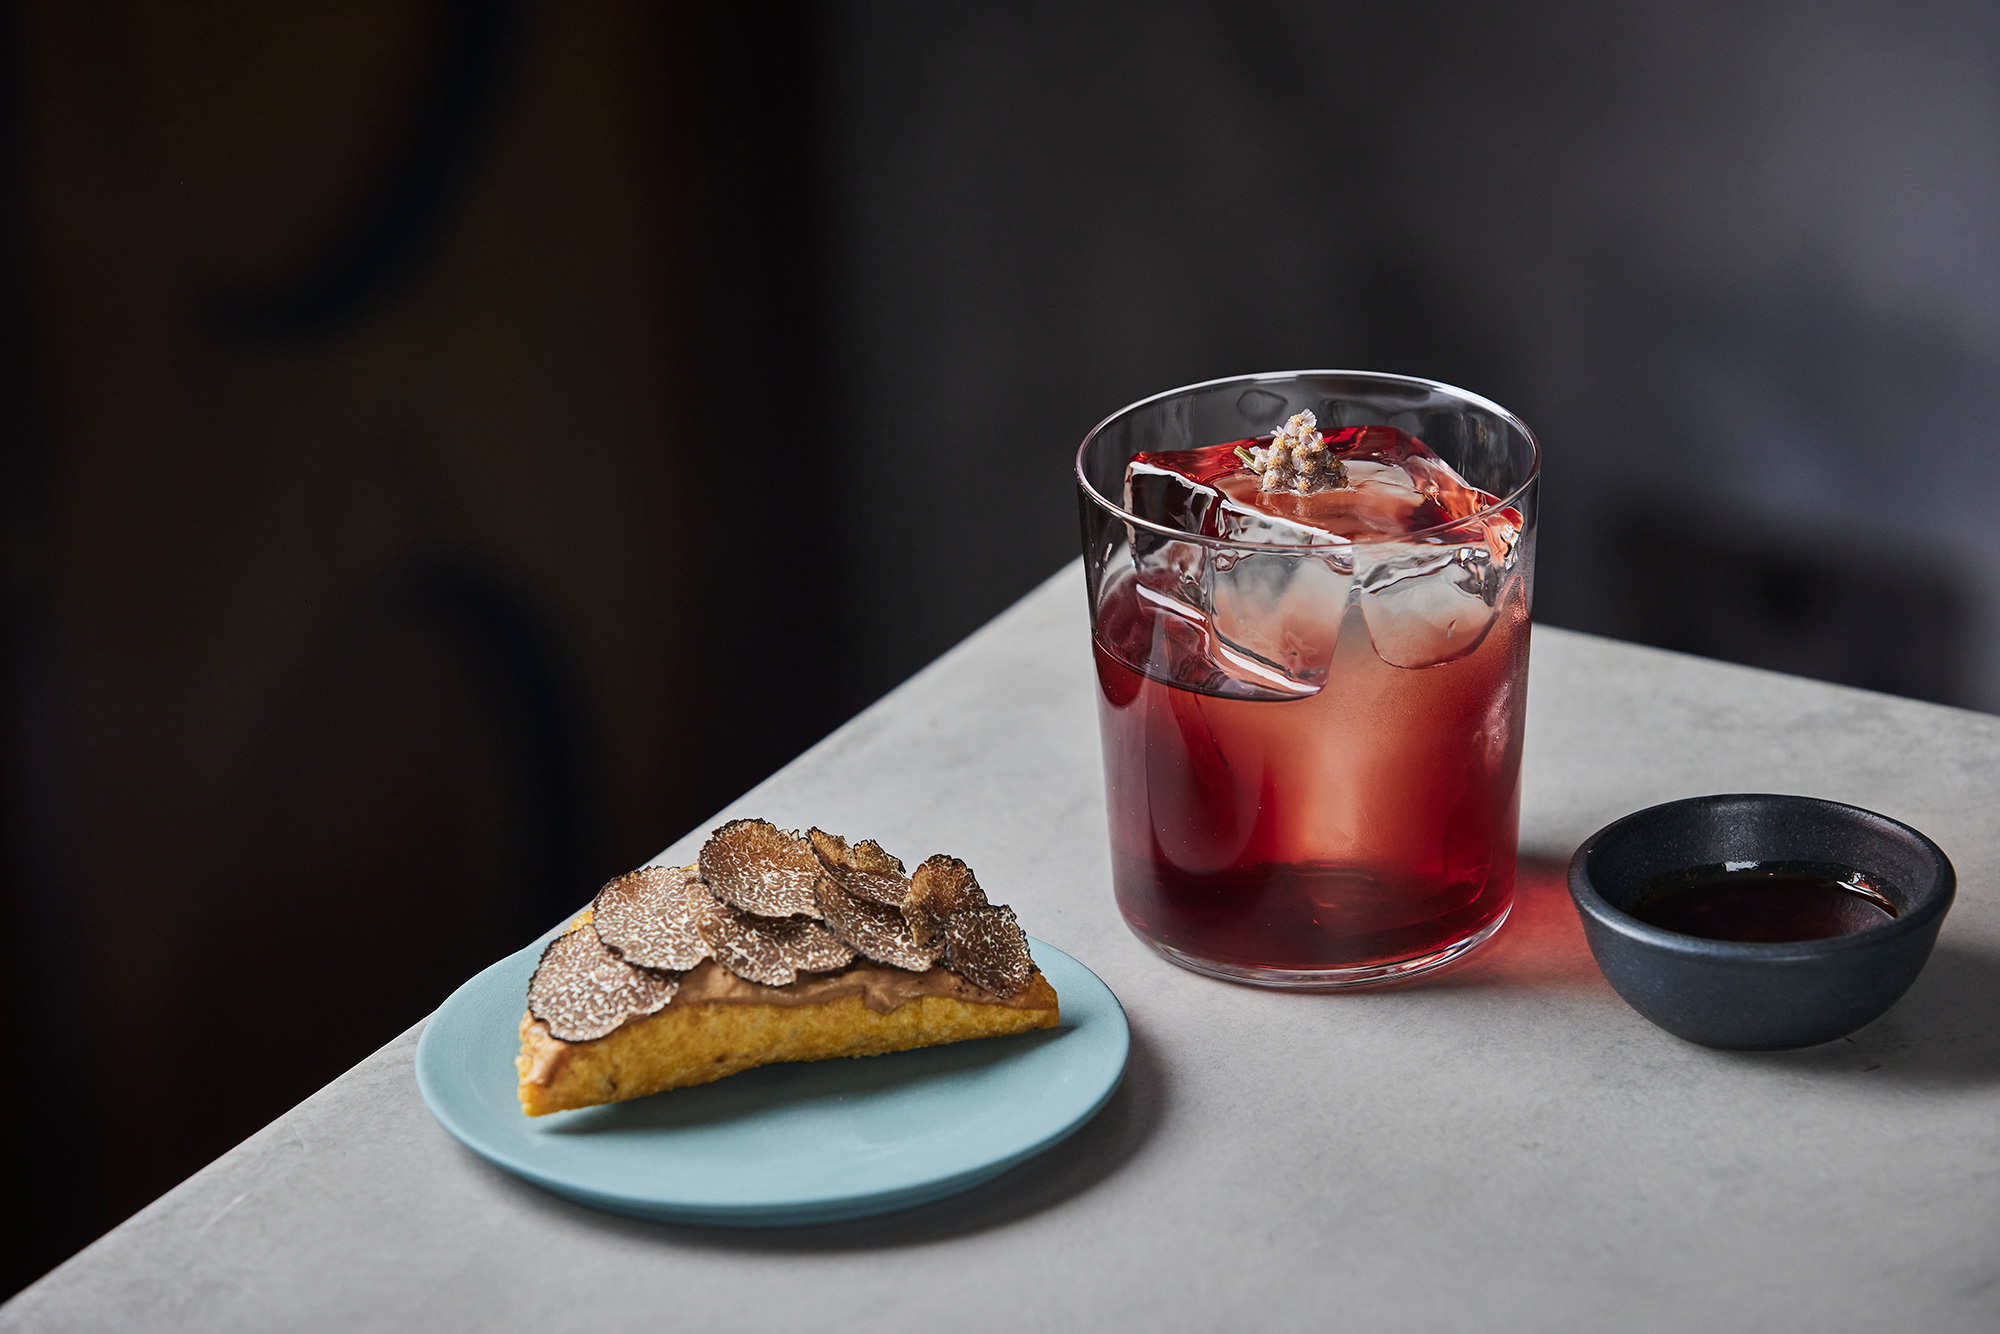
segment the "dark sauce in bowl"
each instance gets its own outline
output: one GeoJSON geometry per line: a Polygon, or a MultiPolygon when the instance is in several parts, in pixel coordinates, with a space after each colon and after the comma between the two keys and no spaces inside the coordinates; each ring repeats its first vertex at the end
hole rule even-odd
{"type": "Polygon", "coordinates": [[[1849,867],[1826,863],[1774,861],[1729,863],[1672,872],[1649,880],[1629,912],[1634,918],[1667,930],[1714,940],[1767,943],[1810,941],[1845,935],[1895,920],[1897,908],[1880,883],[1849,867]]]}

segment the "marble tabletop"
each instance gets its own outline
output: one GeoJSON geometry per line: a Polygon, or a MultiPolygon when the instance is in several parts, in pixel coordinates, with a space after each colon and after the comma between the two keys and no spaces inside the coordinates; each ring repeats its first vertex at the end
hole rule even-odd
{"type": "MultiPolygon", "coordinates": [[[[1134,1048],[1124,1085],[1096,1120],[1051,1153],[957,1199],[858,1223],[766,1232],[674,1228],[598,1214],[524,1184],[467,1153],[428,1116],[411,1075],[417,1030],[406,1033],[0,1308],[3,1330],[565,1330],[585,1328],[1075,1330],[1997,1330],[2000,1310],[2000,719],[1539,628],[1534,641],[1524,791],[1522,893],[1512,921],[1464,966],[1423,986],[1361,995],[1284,995],[1207,980],[1161,962],[1124,929],[1111,899],[1082,579],[1073,566],[723,812],[868,833],[906,856],[950,849],[1033,930],[1099,972],[1129,1011],[1134,1048]],[[1573,846],[1613,816],[1670,798],[1714,791],[1796,791],[1856,803],[1910,822],[1938,839],[1959,867],[1961,892],[1929,967],[1902,1003],[1850,1039],[1798,1053],[1730,1054],[1686,1044],[1649,1025],[1606,988],[1586,950],[1560,874],[1573,846]]],[[[662,854],[690,861],[701,830],[662,854]]]]}

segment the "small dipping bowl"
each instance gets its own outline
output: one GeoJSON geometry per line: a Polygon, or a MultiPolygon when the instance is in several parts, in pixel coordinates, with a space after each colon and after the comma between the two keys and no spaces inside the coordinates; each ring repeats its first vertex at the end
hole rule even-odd
{"type": "Polygon", "coordinates": [[[1915,829],[1876,813],[1827,800],[1787,795],[1741,794],[1692,797],[1623,816],[1585,841],[1569,864],[1569,887],[1597,963],[1615,991],[1645,1017],[1681,1038],[1712,1047],[1739,1050],[1785,1050],[1836,1040],[1880,1016],[1905,993],[1925,964],[1955,893],[1955,872],[1941,848],[1915,829]],[[1847,934],[1799,942],[1752,943],[1704,938],[1653,926],[1630,913],[1658,877],[1735,863],[1828,862],[1863,873],[1895,908],[1895,918],[1847,934]]]}

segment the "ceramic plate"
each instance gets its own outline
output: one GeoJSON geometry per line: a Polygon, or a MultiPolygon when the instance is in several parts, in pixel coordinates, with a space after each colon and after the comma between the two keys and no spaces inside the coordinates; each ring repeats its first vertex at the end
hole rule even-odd
{"type": "Polygon", "coordinates": [[[479,1156],[557,1194],[613,1212],[682,1223],[780,1227],[858,1217],[914,1206],[975,1186],[1062,1141],[1105,1104],[1122,1075],[1130,1043],[1126,1019],[1114,995],[1090,970],[1053,946],[1031,939],[1032,955],[1058,993],[1062,1018],[1058,1028],[881,1056],[762,1067],[711,1084],[608,1106],[530,1118],[518,1106],[514,1062],[527,985],[542,948],[540,942],[498,962],[459,988],[430,1019],[417,1044],[416,1073],[422,1096],[442,1126],[479,1156]]]}

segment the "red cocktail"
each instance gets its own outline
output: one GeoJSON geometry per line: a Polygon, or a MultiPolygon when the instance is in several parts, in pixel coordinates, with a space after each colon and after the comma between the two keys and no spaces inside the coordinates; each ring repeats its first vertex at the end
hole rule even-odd
{"type": "Polygon", "coordinates": [[[1332,373],[1220,382],[1137,404],[1093,432],[1080,457],[1115,889],[1132,930],[1167,956],[1204,972],[1279,986],[1349,986],[1409,976],[1447,962],[1489,935],[1506,916],[1513,890],[1531,585],[1536,449],[1524,427],[1493,405],[1424,381],[1332,373]],[[1192,441],[1255,413],[1267,433],[1192,441]],[[1441,440],[1437,451],[1393,419],[1441,440]]]}

